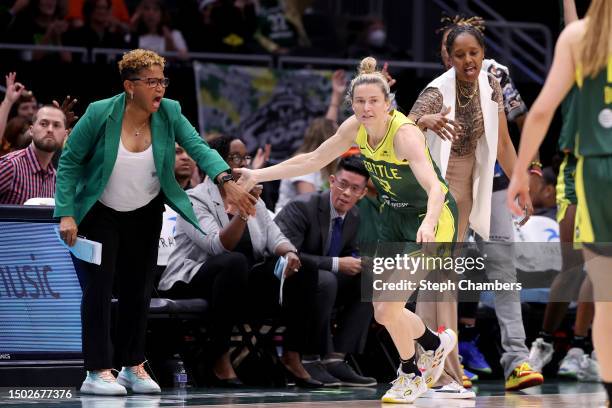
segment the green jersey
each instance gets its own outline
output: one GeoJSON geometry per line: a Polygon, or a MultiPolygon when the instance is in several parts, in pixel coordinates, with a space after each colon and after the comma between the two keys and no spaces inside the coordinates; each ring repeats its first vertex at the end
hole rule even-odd
{"type": "MultiPolygon", "coordinates": [[[[389,113],[391,117],[386,134],[379,144],[374,148],[369,145],[367,132],[364,126],[360,126],[356,140],[363,158],[364,164],[370,175],[383,203],[394,209],[405,209],[426,210],[428,198],[427,192],[422,188],[411,169],[407,160],[401,160],[395,155],[394,146],[394,138],[399,128],[404,125],[415,126],[414,122],[398,111],[393,111],[389,113]]],[[[446,194],[448,188],[437,167],[431,158],[427,145],[425,153],[436,173],[443,189],[446,194]]]]}
{"type": "Polygon", "coordinates": [[[576,79],[578,87],[575,109],[577,116],[577,127],[576,154],[584,157],[595,156],[612,155],[612,54],[608,58],[607,67],[597,74],[595,78],[583,78],[581,68],[577,68],[576,79]]]}
{"type": "Polygon", "coordinates": [[[577,128],[577,121],[578,121],[575,109],[578,91],[578,88],[575,84],[563,101],[561,106],[562,116],[562,126],[558,141],[559,150],[566,153],[574,151],[577,128]]]}
{"type": "MultiPolygon", "coordinates": [[[[392,111],[388,129],[384,137],[376,147],[369,146],[366,128],[361,124],[356,139],[365,165],[379,194],[382,204],[380,223],[379,238],[384,241],[415,241],[418,228],[427,211],[428,194],[421,186],[411,169],[408,160],[401,160],[395,155],[394,146],[394,139],[400,127],[404,125],[411,126],[416,126],[413,122],[398,111],[392,111]]],[[[444,205],[435,229],[435,242],[456,242],[456,229],[457,211],[455,202],[450,193],[447,185],[432,159],[427,145],[425,145],[425,154],[438,177],[440,185],[446,196],[444,205]]]]}

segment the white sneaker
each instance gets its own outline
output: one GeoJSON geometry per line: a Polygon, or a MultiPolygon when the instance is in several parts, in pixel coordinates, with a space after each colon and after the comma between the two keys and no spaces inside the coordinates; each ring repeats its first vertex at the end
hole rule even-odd
{"type": "Polygon", "coordinates": [[[599,365],[596,359],[594,350],[590,358],[587,354],[583,355],[579,365],[579,370],[577,376],[578,380],[582,382],[601,382],[599,371],[599,365]]]}
{"type": "Polygon", "coordinates": [[[110,370],[97,370],[95,371],[87,371],[87,375],[85,381],[81,384],[80,392],[85,394],[106,395],[127,395],[127,391],[125,387],[118,383],[110,370]]]}
{"type": "Polygon", "coordinates": [[[161,393],[161,389],[157,383],[151,379],[149,375],[144,368],[144,363],[141,364],[133,367],[123,367],[117,378],[117,382],[118,382],[125,387],[130,389],[135,393],[149,394],[154,393],[161,393]]]}
{"type": "Polygon", "coordinates": [[[446,385],[439,387],[433,387],[428,390],[423,396],[423,398],[442,399],[473,399],[476,397],[475,392],[468,390],[454,381],[446,385]]]}
{"type": "Polygon", "coordinates": [[[381,400],[386,403],[412,403],[419,397],[427,392],[427,388],[421,376],[417,376],[413,373],[405,374],[399,368],[398,372],[398,376],[392,383],[392,387],[384,395],[381,400]]]}
{"type": "Polygon", "coordinates": [[[542,372],[543,367],[551,361],[554,351],[552,344],[545,342],[542,338],[538,338],[532,343],[530,352],[529,359],[532,369],[539,372],[542,372]]]}
{"type": "Polygon", "coordinates": [[[580,371],[580,363],[582,360],[582,358],[585,354],[583,350],[579,348],[574,347],[574,348],[569,349],[566,355],[562,360],[559,367],[558,371],[558,375],[564,377],[573,379],[577,379],[578,372],[580,371]]]}
{"type": "Polygon", "coordinates": [[[454,331],[450,329],[447,329],[439,334],[440,344],[436,350],[431,350],[423,351],[419,357],[417,364],[418,367],[422,373],[423,378],[427,387],[432,387],[440,377],[444,369],[445,359],[457,344],[457,336],[454,331]]]}

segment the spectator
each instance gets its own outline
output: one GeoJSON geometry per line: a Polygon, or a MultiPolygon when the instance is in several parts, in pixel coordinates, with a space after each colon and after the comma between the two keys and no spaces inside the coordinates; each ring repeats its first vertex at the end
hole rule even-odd
{"type": "Polygon", "coordinates": [[[201,22],[192,38],[193,48],[198,51],[216,52],[247,53],[253,49],[254,37],[257,25],[257,20],[254,1],[250,0],[200,0],[199,5],[201,17],[201,22]]]}
{"type": "Polygon", "coordinates": [[[266,51],[276,54],[288,54],[294,49],[299,46],[306,47],[310,46],[310,42],[303,27],[301,15],[292,2],[290,9],[279,0],[261,0],[259,4],[258,15],[258,27],[255,38],[266,51]]]}
{"type": "MultiPolygon", "coordinates": [[[[322,189],[329,176],[332,174],[336,162],[332,162],[320,171],[303,176],[287,179],[283,179],[280,184],[278,200],[276,204],[275,211],[277,213],[291,200],[298,195],[318,191],[322,189]]],[[[295,152],[294,156],[305,153],[312,152],[331,136],[336,132],[337,127],[336,123],[329,119],[325,118],[315,118],[307,129],[304,136],[304,140],[301,147],[295,152]]]]}
{"type": "MultiPolygon", "coordinates": [[[[168,205],[164,204],[165,210],[163,216],[163,220],[159,244],[157,265],[163,268],[167,266],[169,257],[175,245],[174,237],[177,217],[177,213],[168,205]]],[[[179,185],[184,190],[190,189],[198,185],[192,179],[193,174],[200,174],[195,162],[179,144],[175,142],[175,165],[174,170],[175,178],[179,185]]]]}
{"type": "Polygon", "coordinates": [[[8,118],[13,106],[25,90],[24,85],[18,82],[15,82],[16,76],[16,72],[11,72],[5,76],[6,85],[5,96],[0,106],[0,156],[9,151],[10,147],[9,143],[4,136],[8,118]]]}
{"type": "Polygon", "coordinates": [[[27,90],[23,89],[20,94],[17,100],[13,103],[9,114],[9,118],[17,117],[21,117],[31,122],[38,109],[38,103],[36,98],[32,92],[27,90]]]}
{"type": "MultiPolygon", "coordinates": [[[[62,46],[62,37],[68,28],[68,23],[63,19],[64,13],[58,0],[33,0],[30,4],[19,13],[9,27],[7,35],[9,42],[22,44],[49,45],[62,46]]],[[[46,51],[35,51],[31,54],[23,54],[23,58],[38,60],[46,57],[46,51]]],[[[52,59],[56,57],[48,57],[52,59]]]]}
{"type": "MultiPolygon", "coordinates": [[[[306,153],[313,151],[336,131],[338,122],[339,110],[344,98],[346,89],[346,78],[344,70],[337,70],[332,74],[331,85],[331,93],[330,100],[326,114],[324,118],[317,118],[312,121],[307,129],[306,129],[302,146],[293,154],[295,155],[306,153]]],[[[303,176],[281,180],[278,192],[278,198],[276,201],[275,212],[277,213],[281,210],[283,206],[297,195],[321,190],[323,187],[327,188],[326,183],[328,178],[332,173],[336,165],[336,161],[333,161],[320,171],[303,176]]],[[[253,166],[253,170],[260,167],[253,166]]]]}
{"type": "Polygon", "coordinates": [[[33,140],[29,147],[9,154],[0,158],[0,204],[14,204],[21,205],[30,198],[47,197],[54,197],[56,177],[56,171],[50,162],[56,150],[60,149],[66,135],[66,119],[64,113],[59,109],[53,106],[44,106],[35,115],[33,124],[30,130],[33,140]]]}
{"type": "Polygon", "coordinates": [[[0,156],[1,156],[12,151],[24,149],[30,145],[32,141],[32,136],[29,130],[33,122],[18,116],[11,119],[7,122],[5,131],[4,132],[4,142],[5,150],[0,151],[0,156]]]}
{"type": "Polygon", "coordinates": [[[361,260],[357,255],[357,234],[360,222],[356,202],[366,195],[369,175],[360,159],[352,157],[341,160],[335,173],[328,178],[332,189],[328,192],[313,193],[298,197],[286,205],[275,219],[281,230],[298,249],[303,259],[312,261],[317,265],[319,274],[319,287],[317,292],[314,348],[314,355],[304,355],[304,366],[311,376],[325,385],[364,386],[376,385],[376,379],[358,375],[345,361],[347,353],[359,353],[363,351],[373,312],[371,303],[361,303],[361,260]],[[339,307],[336,332],[332,340],[331,329],[331,316],[334,305],[339,307]],[[320,360],[319,355],[325,356],[324,361],[320,360]]]}
{"type": "Polygon", "coordinates": [[[556,221],[556,214],[557,210],[556,203],[556,175],[551,167],[546,167],[542,169],[541,174],[536,170],[531,170],[529,191],[534,209],[534,215],[538,215],[548,217],[556,221]]]}
{"type": "Polygon", "coordinates": [[[77,28],[73,28],[67,32],[64,38],[65,45],[92,48],[126,48],[127,46],[119,29],[113,21],[111,10],[111,0],[85,0],[83,3],[83,9],[82,13],[84,23],[77,28]]]}
{"type": "Polygon", "coordinates": [[[369,22],[357,36],[348,49],[348,56],[354,58],[359,58],[365,55],[369,55],[374,56],[378,59],[388,59],[390,58],[405,59],[406,55],[397,48],[390,44],[387,37],[387,30],[384,22],[378,19],[374,19],[369,22]]]}
{"type": "Polygon", "coordinates": [[[178,30],[171,28],[171,23],[169,14],[164,4],[161,0],[142,0],[139,5],[132,19],[132,23],[134,30],[131,40],[134,47],[151,50],[160,53],[176,51],[180,53],[181,58],[187,58],[188,48],[182,33],[178,30]]]}
{"type": "MultiPolygon", "coordinates": [[[[300,260],[294,246],[285,238],[271,218],[262,200],[258,198],[255,218],[249,218],[244,214],[228,214],[224,193],[207,177],[204,182],[188,192],[198,219],[206,235],[200,233],[181,217],[177,218],[175,246],[159,284],[159,289],[165,291],[165,296],[177,298],[204,297],[210,304],[212,340],[211,357],[213,363],[211,381],[218,385],[241,385],[230,362],[229,343],[232,327],[246,316],[245,308],[264,303],[264,309],[277,308],[280,283],[273,275],[278,256],[286,256],[288,260],[282,307],[286,322],[284,352],[281,360],[298,385],[308,387],[318,387],[322,384],[312,379],[302,366],[299,353],[305,348],[306,332],[312,311],[317,282],[316,266],[309,260],[300,260]]],[[[245,144],[228,136],[219,136],[210,143],[227,162],[232,169],[247,165],[245,144]]],[[[255,190],[251,193],[258,197],[262,190],[255,190]]]]}
{"type": "Polygon", "coordinates": [[[187,153],[184,148],[177,143],[175,143],[175,166],[174,170],[176,179],[180,186],[185,190],[195,187],[192,183],[192,175],[196,169],[196,165],[194,161],[187,153]]]}
{"type": "MultiPolygon", "coordinates": [[[[125,0],[110,0],[111,15],[109,19],[110,21],[110,25],[122,31],[127,31],[130,21],[129,11],[124,1],[125,0]]],[[[88,0],[68,0],[67,7],[67,12],[66,19],[72,27],[77,28],[81,27],[87,24],[87,18],[84,7],[88,0]]]]}
{"type": "Polygon", "coordinates": [[[217,29],[212,18],[213,10],[221,3],[217,0],[199,0],[197,3],[197,17],[191,16],[186,16],[186,22],[189,26],[189,29],[185,30],[187,35],[186,38],[189,48],[194,51],[203,52],[212,52],[217,51],[220,46],[217,29]]]}

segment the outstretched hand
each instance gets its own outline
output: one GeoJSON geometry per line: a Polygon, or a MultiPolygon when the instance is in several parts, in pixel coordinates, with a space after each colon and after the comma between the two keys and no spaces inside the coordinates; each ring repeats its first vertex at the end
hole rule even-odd
{"type": "Polygon", "coordinates": [[[60,105],[58,101],[54,100],[52,102],[54,106],[62,110],[66,117],[66,127],[71,128],[78,118],[75,114],[73,110],[74,106],[77,102],[77,98],[71,99],[71,95],[65,96],[65,98],[61,105],[60,105]]]}
{"type": "Polygon", "coordinates": [[[344,95],[347,85],[346,75],[345,71],[340,69],[333,72],[332,77],[332,89],[334,94],[344,95]]]}
{"type": "Polygon", "coordinates": [[[256,213],[255,204],[258,199],[249,193],[250,189],[245,189],[244,186],[239,186],[234,182],[227,182],[222,185],[225,193],[228,206],[228,212],[233,213],[236,211],[240,214],[250,215],[254,216],[256,213]]]}
{"type": "Polygon", "coordinates": [[[389,63],[385,62],[381,71],[381,72],[387,81],[389,87],[392,87],[397,81],[393,78],[392,77],[388,71],[388,64],[389,63]]]}
{"type": "Polygon", "coordinates": [[[269,159],[271,152],[271,144],[266,144],[264,148],[265,149],[259,148],[258,149],[254,158],[252,162],[251,168],[255,170],[264,167],[265,164],[269,159]]]}
{"type": "Polygon", "coordinates": [[[251,191],[258,182],[255,176],[255,171],[247,168],[236,168],[232,170],[232,174],[239,176],[238,181],[237,179],[237,184],[241,187],[246,191],[251,191]]]}
{"type": "Polygon", "coordinates": [[[450,106],[444,106],[440,113],[424,115],[418,120],[419,127],[423,129],[428,129],[436,133],[441,139],[452,141],[458,139],[458,131],[460,130],[460,126],[454,121],[446,117],[450,112],[450,106]]]}
{"type": "Polygon", "coordinates": [[[21,95],[26,90],[24,85],[20,83],[15,81],[16,77],[16,72],[11,72],[5,76],[6,83],[6,87],[5,100],[11,104],[14,104],[21,95]]]}

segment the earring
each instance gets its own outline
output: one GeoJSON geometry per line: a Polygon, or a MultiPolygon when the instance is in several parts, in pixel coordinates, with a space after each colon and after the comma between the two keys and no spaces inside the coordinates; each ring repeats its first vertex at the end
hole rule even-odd
{"type": "Polygon", "coordinates": [[[135,99],[134,98],[134,96],[133,92],[130,92],[129,95],[131,100],[135,99]]]}

